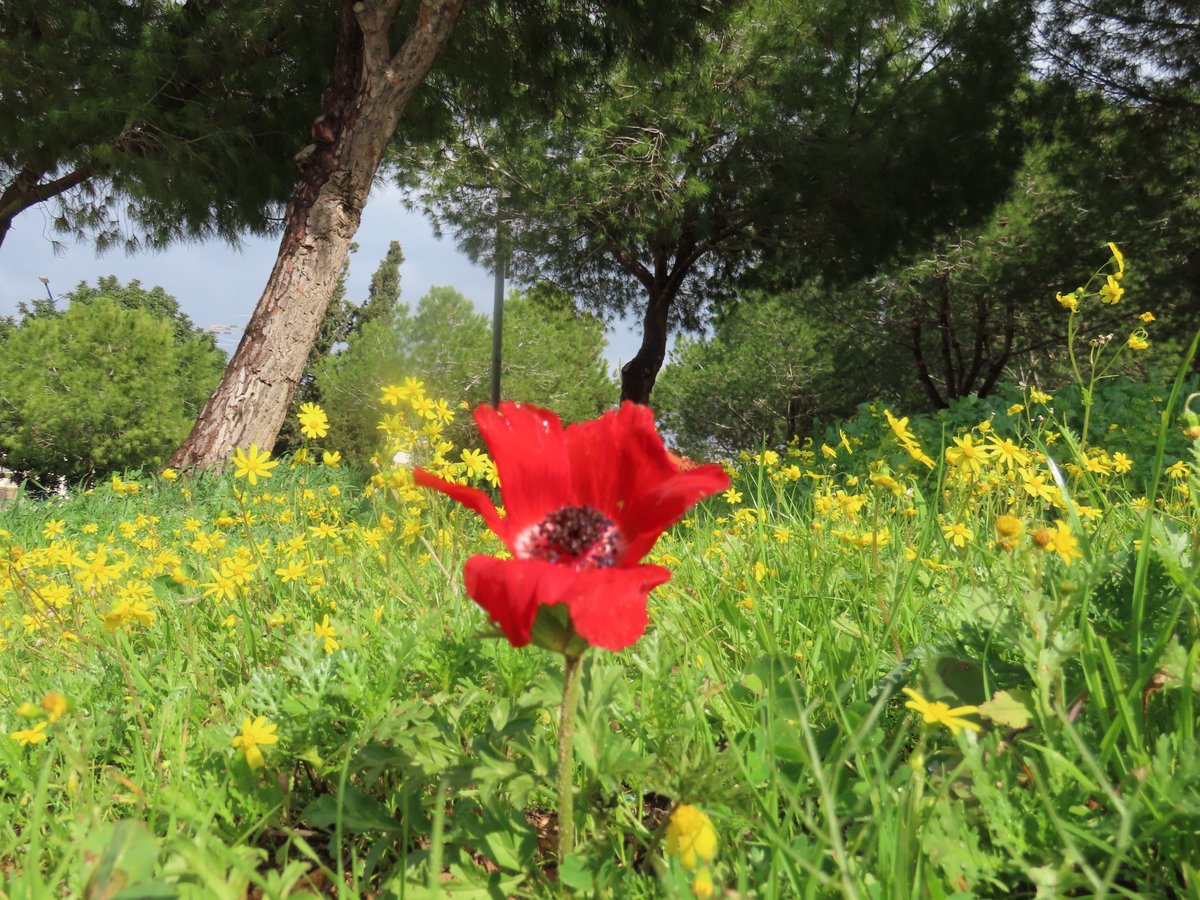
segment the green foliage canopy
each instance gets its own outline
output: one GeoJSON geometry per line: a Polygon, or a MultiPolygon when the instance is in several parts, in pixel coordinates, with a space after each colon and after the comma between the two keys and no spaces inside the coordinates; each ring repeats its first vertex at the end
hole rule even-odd
{"type": "Polygon", "coordinates": [[[654,405],[661,426],[684,453],[699,460],[727,456],[765,443],[768,447],[782,445],[794,437],[808,435],[813,418],[844,411],[844,398],[853,391],[838,372],[850,368],[845,339],[834,322],[823,321],[803,310],[820,301],[814,290],[806,296],[787,294],[744,298],[718,319],[710,336],[678,336],[670,360],[661,374],[654,405]]]}
{"type": "Polygon", "coordinates": [[[1193,116],[1200,102],[1196,92],[1200,84],[1200,5],[1194,0],[1049,0],[1041,6],[1038,33],[1038,47],[1046,70],[1081,87],[1097,90],[1110,97],[1139,106],[1154,105],[1165,109],[1190,107],[1193,116]]]}
{"type": "Polygon", "coordinates": [[[50,3],[9,0],[0,5],[0,92],[6,113],[0,118],[0,244],[17,214],[37,204],[52,200],[57,232],[94,237],[100,247],[123,241],[129,250],[143,244],[158,247],[181,238],[218,236],[234,241],[243,231],[270,232],[294,182],[293,154],[305,143],[332,57],[338,8],[322,0],[272,0],[266,3],[84,0],[50,3]]]}
{"type": "Polygon", "coordinates": [[[1021,137],[1008,103],[1025,61],[1028,12],[1020,3],[960,4],[951,9],[913,4],[786,4],[742,3],[727,27],[709,28],[696,54],[674,66],[645,67],[631,60],[589,91],[587,109],[561,114],[549,122],[469,119],[458,145],[408,166],[410,188],[473,257],[489,259],[499,211],[510,235],[514,275],[525,284],[549,279],[602,315],[637,313],[643,320],[643,349],[623,370],[622,396],[646,403],[665,352],[668,328],[700,325],[712,302],[729,295],[730,276],[767,255],[809,272],[862,273],[902,245],[912,245],[937,227],[978,214],[1002,195],[1020,155],[1021,137]]]}
{"type": "Polygon", "coordinates": [[[28,316],[0,337],[0,461],[8,468],[44,482],[58,475],[74,481],[127,469],[159,465],[178,444],[220,375],[225,360],[208,335],[179,336],[176,322],[141,308],[125,308],[118,299],[99,296],[73,304],[62,314],[28,316]]]}
{"type": "Polygon", "coordinates": [[[1090,308],[1076,323],[1082,341],[1113,335],[1121,342],[1142,323],[1138,317],[1149,309],[1154,315],[1150,350],[1122,362],[1143,374],[1147,365],[1177,357],[1192,339],[1200,306],[1200,206],[1194,201],[1200,188],[1200,128],[1194,117],[1118,102],[1093,91],[1064,93],[1062,85],[1031,84],[1027,104],[1034,138],[1007,198],[978,226],[943,231],[929,246],[840,291],[828,314],[858,334],[861,346],[872,346],[878,384],[900,394],[904,408],[944,407],[961,398],[990,395],[1003,379],[1037,383],[1051,390],[1072,379],[1065,352],[1067,315],[1054,296],[1075,289],[1110,258],[1107,241],[1117,244],[1126,258],[1125,299],[1117,305],[1090,308]]]}

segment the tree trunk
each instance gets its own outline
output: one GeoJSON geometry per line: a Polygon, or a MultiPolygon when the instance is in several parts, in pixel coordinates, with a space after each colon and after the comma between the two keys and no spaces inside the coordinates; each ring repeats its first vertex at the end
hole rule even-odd
{"type": "Polygon", "coordinates": [[[649,296],[643,322],[643,333],[640,347],[636,355],[621,367],[621,399],[647,405],[658,374],[665,360],[668,332],[668,315],[675,291],[664,292],[649,296]]]}
{"type": "Polygon", "coordinates": [[[653,271],[638,260],[635,254],[615,240],[610,240],[608,250],[615,260],[641,283],[647,292],[647,304],[644,316],[642,341],[638,353],[621,368],[621,399],[647,405],[658,374],[665,360],[671,307],[685,280],[698,260],[709,250],[709,244],[696,245],[690,225],[685,225],[677,241],[673,243],[668,235],[653,248],[653,271]]]}
{"type": "Polygon", "coordinates": [[[919,318],[915,318],[910,327],[911,346],[918,379],[926,394],[936,408],[943,409],[948,407],[947,401],[942,397],[933,380],[925,357],[924,348],[923,329],[919,318]]]}
{"type": "Polygon", "coordinates": [[[298,179],[290,204],[276,262],[243,337],[222,378],[185,441],[169,461],[173,468],[222,465],[236,446],[273,447],[360,222],[373,179],[404,110],[447,41],[467,0],[421,0],[418,17],[402,47],[392,56],[388,35],[402,0],[343,0],[340,33],[331,80],[322,100],[322,113],[313,124],[312,143],[298,154],[298,179]]]}

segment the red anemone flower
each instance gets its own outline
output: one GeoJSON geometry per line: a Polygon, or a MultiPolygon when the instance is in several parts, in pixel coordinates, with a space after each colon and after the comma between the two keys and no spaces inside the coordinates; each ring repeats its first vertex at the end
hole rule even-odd
{"type": "Polygon", "coordinates": [[[651,409],[628,402],[594,420],[563,427],[557,415],[538,407],[504,402],[496,409],[480,405],[473,415],[498,471],[504,514],[500,514],[484,491],[446,481],[418,468],[415,483],[441,491],[479,514],[508,547],[513,559],[476,555],[467,561],[464,574],[467,593],[490,615],[515,647],[529,644],[541,607],[565,604],[575,633],[589,644],[619,651],[637,641],[646,629],[648,591],[670,579],[670,572],[660,566],[640,564],[660,535],[700,499],[728,488],[730,478],[719,465],[701,465],[684,472],[673,462],[656,430],[651,409]]]}

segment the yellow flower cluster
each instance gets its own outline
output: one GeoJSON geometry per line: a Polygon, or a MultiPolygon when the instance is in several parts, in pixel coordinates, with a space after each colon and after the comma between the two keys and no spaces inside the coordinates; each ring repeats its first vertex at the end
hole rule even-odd
{"type": "MultiPolygon", "coordinates": [[[[1126,292],[1123,282],[1126,270],[1125,257],[1115,243],[1109,242],[1110,258],[1106,266],[1112,266],[1111,271],[1100,270],[1094,274],[1087,284],[1065,294],[1056,292],[1056,301],[1070,313],[1073,330],[1075,317],[1081,312],[1081,304],[1092,298],[1105,306],[1116,306],[1123,298],[1126,292]],[[1091,284],[1100,282],[1095,291],[1090,290],[1091,284]]],[[[1137,328],[1127,336],[1124,346],[1135,353],[1147,350],[1150,346],[1146,328],[1137,328]]],[[[1145,311],[1136,318],[1145,325],[1156,320],[1153,312],[1145,311]]]]}
{"type": "MultiPolygon", "coordinates": [[[[61,516],[49,514],[38,528],[45,544],[31,549],[2,547],[0,555],[0,625],[9,626],[4,610],[21,609],[18,623],[26,637],[67,649],[86,633],[91,641],[119,632],[131,634],[156,627],[163,616],[164,583],[197,599],[200,618],[227,635],[241,628],[279,629],[295,617],[281,613],[277,597],[303,598],[314,607],[316,624],[304,629],[328,654],[340,649],[345,640],[328,616],[336,605],[325,597],[332,581],[344,579],[346,569],[336,564],[340,556],[387,566],[397,536],[411,542],[427,535],[435,546],[447,546],[452,539],[448,529],[433,530],[423,494],[407,493],[398,518],[395,507],[381,503],[373,523],[346,521],[343,489],[337,484],[310,484],[310,475],[299,473],[290,492],[272,493],[266,486],[280,462],[253,444],[232,454],[233,482],[254,486],[258,490],[231,492],[236,505],[212,516],[187,516],[173,529],[147,511],[131,511],[129,517],[106,524],[104,532],[95,521],[71,525],[61,516]]],[[[148,490],[176,492],[185,510],[192,490],[183,482],[163,477],[154,487],[117,476],[95,492],[154,501],[148,490]]],[[[301,410],[302,429],[310,438],[327,434],[329,421],[319,406],[306,404],[301,410]]],[[[460,465],[466,477],[495,477],[491,461],[477,451],[464,451],[460,465]]],[[[427,421],[445,422],[448,404],[415,395],[427,421]]],[[[292,468],[316,465],[308,447],[293,455],[292,468]]],[[[341,459],[337,451],[323,450],[320,456],[327,470],[338,469],[341,459]]],[[[393,480],[407,483],[408,470],[396,465],[393,480]]],[[[30,742],[37,743],[42,730],[24,729],[30,742]]],[[[0,650],[11,638],[0,632],[0,650]]]]}
{"type": "Polygon", "coordinates": [[[414,378],[406,378],[401,385],[388,385],[381,389],[380,404],[386,408],[379,427],[384,437],[384,448],[371,459],[377,470],[367,489],[367,494],[383,493],[402,506],[406,515],[399,529],[400,538],[407,544],[432,536],[445,543],[449,535],[432,535],[427,514],[431,500],[430,492],[417,489],[412,482],[412,467],[419,465],[447,480],[457,483],[478,482],[498,487],[499,483],[494,463],[481,449],[464,447],[455,455],[455,445],[445,437],[445,429],[456,420],[456,410],[444,399],[428,397],[422,382],[414,378]]]}
{"type": "Polygon", "coordinates": [[[668,853],[677,857],[684,869],[695,873],[692,884],[693,895],[702,898],[712,897],[714,890],[712,874],[708,865],[714,857],[717,849],[717,835],[709,817],[697,807],[687,804],[680,804],[672,812],[668,822],[666,837],[666,849],[668,853]]]}

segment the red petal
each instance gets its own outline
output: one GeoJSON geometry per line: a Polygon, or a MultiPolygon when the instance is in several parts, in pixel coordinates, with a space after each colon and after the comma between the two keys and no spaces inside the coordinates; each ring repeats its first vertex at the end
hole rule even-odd
{"type": "Polygon", "coordinates": [[[621,526],[628,542],[625,563],[632,564],[639,561],[650,551],[660,535],[668,528],[684,516],[686,512],[700,500],[727,489],[730,484],[729,476],[720,465],[708,464],[677,474],[649,493],[629,502],[621,526]]]}
{"type": "Polygon", "coordinates": [[[609,568],[577,571],[568,567],[540,560],[502,560],[486,556],[476,556],[468,560],[465,569],[466,591],[501,628],[514,646],[520,647],[529,643],[534,622],[541,605],[567,604],[575,630],[590,644],[612,650],[620,650],[636,642],[644,631],[647,623],[646,604],[649,591],[671,578],[667,570],[654,565],[619,569],[609,568]]]}
{"type": "Polygon", "coordinates": [[[507,518],[501,518],[490,498],[485,492],[473,487],[449,482],[417,466],[414,470],[414,484],[438,490],[480,515],[491,530],[499,536],[506,544],[510,544],[509,535],[512,530],[511,524],[507,518]]]}
{"type": "Polygon", "coordinates": [[[506,518],[514,532],[544,519],[548,513],[572,504],[570,466],[561,421],[551,412],[529,405],[503,402],[497,410],[483,404],[475,410],[474,418],[497,468],[506,518]]]}
{"type": "Polygon", "coordinates": [[[646,565],[627,568],[611,568],[588,570],[581,573],[567,602],[575,630],[590,644],[614,651],[619,651],[635,643],[644,633],[647,623],[647,598],[649,591],[671,579],[670,572],[663,567],[646,565]]]}
{"type": "Polygon", "coordinates": [[[615,520],[621,515],[620,501],[630,499],[678,472],[668,456],[654,425],[653,415],[649,408],[626,402],[617,410],[608,412],[598,418],[569,426],[565,433],[576,496],[580,503],[592,506],[615,520]]]}
{"type": "Polygon", "coordinates": [[[480,605],[501,628],[514,647],[522,647],[530,642],[533,625],[541,605],[559,603],[575,581],[576,573],[567,567],[540,560],[501,560],[491,556],[476,555],[468,560],[464,569],[464,580],[468,595],[480,605]]]}
{"type": "Polygon", "coordinates": [[[699,500],[728,487],[730,479],[719,466],[708,465],[681,472],[666,449],[656,429],[652,411],[647,407],[627,402],[621,408],[593,420],[568,427],[565,432],[577,502],[589,505],[603,512],[617,523],[627,543],[625,565],[637,563],[650,549],[659,536],[699,500]]]}

